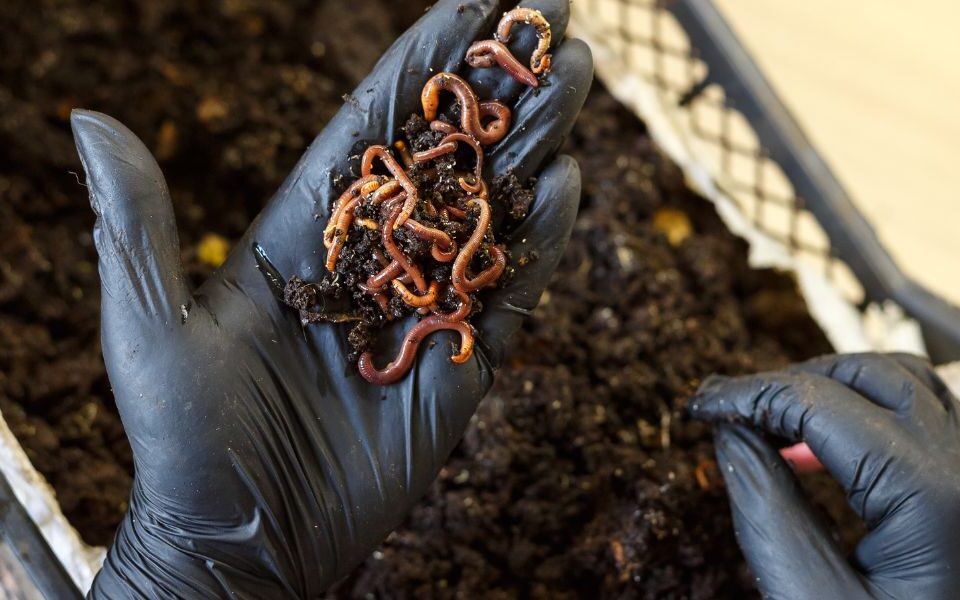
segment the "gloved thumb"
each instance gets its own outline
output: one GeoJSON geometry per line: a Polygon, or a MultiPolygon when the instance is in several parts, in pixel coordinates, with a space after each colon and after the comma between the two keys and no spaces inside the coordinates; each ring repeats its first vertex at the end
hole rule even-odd
{"type": "Polygon", "coordinates": [[[721,424],[716,427],[715,440],[717,460],[728,490],[737,538],[759,589],[765,598],[788,599],[803,599],[819,597],[854,598],[869,597],[859,574],[854,571],[831,538],[826,528],[807,502],[791,469],[772,446],[757,433],[741,425],[721,424]]]}
{"type": "Polygon", "coordinates": [[[111,117],[92,111],[74,110],[70,118],[77,148],[85,171],[91,205],[97,216],[93,239],[98,253],[102,292],[102,313],[105,345],[140,343],[150,334],[180,326],[181,306],[188,306],[190,295],[180,267],[178,238],[171,200],[161,171],[148,149],[130,130],[111,117]]]}

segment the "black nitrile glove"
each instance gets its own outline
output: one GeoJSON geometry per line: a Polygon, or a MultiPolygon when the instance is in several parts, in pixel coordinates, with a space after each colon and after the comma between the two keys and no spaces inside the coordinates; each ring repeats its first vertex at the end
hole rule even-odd
{"type": "Polygon", "coordinates": [[[956,598],[960,592],[960,436],[957,401],[924,359],[908,355],[863,354],[820,358],[780,372],[731,379],[714,377],[707,380],[689,407],[694,417],[718,423],[716,434],[718,464],[728,488],[738,540],[763,596],[776,599],[853,598],[956,598]],[[869,529],[849,559],[842,554],[805,499],[789,466],[759,433],[730,421],[745,423],[779,437],[805,442],[846,491],[851,505],[869,529]]]}
{"type": "MultiPolygon", "coordinates": [[[[415,368],[394,386],[369,386],[346,361],[348,325],[301,326],[296,312],[277,301],[251,249],[258,244],[283,277],[321,278],[325,253],[322,234],[338,175],[348,176],[348,159],[357,143],[390,143],[409,114],[420,111],[420,88],[436,71],[458,71],[470,43],[489,36],[499,16],[491,0],[442,0],[397,41],[318,138],[224,264],[202,287],[190,291],[180,270],[177,233],[169,195],[158,166],[142,143],[118,122],[95,112],[76,111],[71,119],[98,221],[94,232],[102,281],[102,340],[108,373],[135,458],[136,472],[130,508],[91,592],[92,597],[154,597],[315,598],[364,558],[401,520],[434,479],[488,389],[509,337],[536,304],[570,236],[579,198],[579,171],[570,157],[549,161],[572,126],[592,82],[592,61],[587,46],[573,39],[556,45],[549,83],[537,93],[509,83],[493,84],[509,76],[495,68],[469,74],[481,98],[489,99],[493,88],[515,112],[511,134],[486,154],[490,174],[515,170],[521,179],[540,173],[530,214],[509,240],[514,257],[535,249],[540,255],[502,288],[482,296],[484,310],[475,320],[479,347],[466,365],[451,364],[452,334],[440,331],[421,347],[415,368]]],[[[568,17],[568,0],[543,0],[529,3],[541,9],[553,25],[554,39],[560,43],[568,17]]],[[[532,27],[517,27],[516,53],[525,58],[536,43],[532,27]]],[[[393,347],[378,354],[381,361],[391,358],[410,321],[392,328],[393,347]]]]}

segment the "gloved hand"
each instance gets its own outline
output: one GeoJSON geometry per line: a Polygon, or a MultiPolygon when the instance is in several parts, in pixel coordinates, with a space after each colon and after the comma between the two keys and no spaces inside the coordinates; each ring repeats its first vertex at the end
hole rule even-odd
{"type": "Polygon", "coordinates": [[[780,372],[731,379],[718,377],[709,378],[689,406],[694,417],[715,422],[717,462],[727,484],[738,540],[764,597],[780,599],[838,598],[956,598],[960,587],[960,429],[957,400],[924,359],[908,355],[863,354],[823,357],[780,372]],[[761,434],[748,427],[728,423],[739,422],[792,441],[804,441],[846,491],[851,506],[864,521],[868,531],[850,558],[843,556],[806,501],[789,466],[761,434]]]}
{"type": "MultiPolygon", "coordinates": [[[[367,384],[346,361],[348,325],[300,326],[296,312],[278,303],[251,250],[258,244],[283,276],[317,280],[323,274],[323,231],[337,175],[348,176],[348,159],[357,143],[390,143],[409,114],[419,111],[420,88],[434,72],[459,70],[470,42],[489,36],[498,17],[492,0],[441,0],[393,46],[320,135],[220,269],[197,290],[190,291],[180,269],[177,233],[169,194],[157,164],[139,139],[115,120],[93,112],[75,111],[72,123],[97,218],[95,237],[102,283],[102,342],[108,373],[135,458],[136,474],[129,510],[90,595],[97,597],[229,597],[243,598],[316,597],[375,548],[428,487],[460,437],[489,385],[509,337],[535,306],[568,241],[579,201],[579,171],[570,157],[548,163],[571,128],[592,82],[592,60],[586,45],[571,39],[555,47],[550,84],[536,93],[513,82],[500,70],[468,71],[480,98],[498,97],[515,109],[512,132],[486,155],[490,174],[514,170],[522,180],[541,171],[530,214],[509,240],[514,257],[535,249],[540,258],[519,269],[513,281],[483,297],[484,311],[477,319],[478,347],[468,364],[451,364],[451,332],[433,334],[436,345],[424,344],[413,370],[399,383],[383,388],[367,384]]],[[[541,9],[553,25],[554,39],[560,43],[568,18],[568,0],[543,0],[529,4],[541,9]]],[[[514,50],[527,57],[537,41],[531,27],[518,27],[514,50]]],[[[392,328],[392,347],[379,356],[393,356],[410,321],[392,328]]]]}

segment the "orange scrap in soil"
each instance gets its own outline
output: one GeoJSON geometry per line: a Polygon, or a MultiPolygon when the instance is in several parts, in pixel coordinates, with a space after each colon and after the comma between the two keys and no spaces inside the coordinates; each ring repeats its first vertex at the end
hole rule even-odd
{"type": "MultiPolygon", "coordinates": [[[[497,101],[481,101],[467,81],[454,73],[442,72],[431,77],[422,88],[421,101],[428,136],[444,135],[438,140],[434,137],[370,146],[362,153],[360,175],[334,203],[332,213],[322,235],[327,254],[325,265],[330,272],[356,283],[356,271],[361,268],[362,280],[354,285],[377,307],[382,323],[411,312],[426,316],[406,333],[397,357],[382,369],[375,368],[370,350],[361,353],[358,363],[359,374],[372,383],[384,385],[398,380],[412,367],[420,342],[432,332],[444,329],[457,331],[461,338],[460,350],[450,358],[455,364],[467,361],[472,354],[475,333],[467,320],[476,303],[471,293],[496,285],[506,270],[507,254],[495,241],[487,182],[483,179],[484,147],[497,143],[508,133],[512,120],[511,109],[497,101]],[[440,117],[443,91],[453,94],[459,111],[459,127],[440,117]],[[455,169],[460,145],[469,146],[475,156],[472,173],[455,169]],[[461,189],[437,186],[452,175],[461,189]],[[380,160],[388,175],[374,174],[375,161],[380,160]],[[424,192],[419,187],[434,184],[424,192]],[[357,251],[347,249],[358,243],[357,251]]],[[[549,70],[550,25],[539,11],[521,8],[505,13],[497,29],[497,39],[476,42],[464,58],[471,67],[484,68],[499,65],[514,78],[533,88],[539,85],[537,75],[549,70]],[[531,58],[531,70],[519,62],[505,45],[517,21],[535,26],[539,43],[531,58]]]]}
{"type": "Polygon", "coordinates": [[[711,459],[703,459],[697,465],[694,471],[694,475],[699,487],[703,490],[706,490],[717,487],[719,484],[717,468],[716,462],[711,459]]]}

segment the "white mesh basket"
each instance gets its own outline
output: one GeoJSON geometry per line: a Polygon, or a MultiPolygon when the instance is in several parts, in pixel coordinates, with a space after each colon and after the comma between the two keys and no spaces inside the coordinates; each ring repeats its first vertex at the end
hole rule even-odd
{"type": "Polygon", "coordinates": [[[795,273],[809,308],[838,352],[899,350],[926,353],[941,361],[960,358],[960,310],[922,289],[900,271],[751,59],[709,0],[574,0],[570,33],[586,41],[594,52],[598,78],[646,124],[654,140],[682,167],[689,185],[714,203],[728,227],[750,243],[753,266],[774,266],[795,273]]]}

